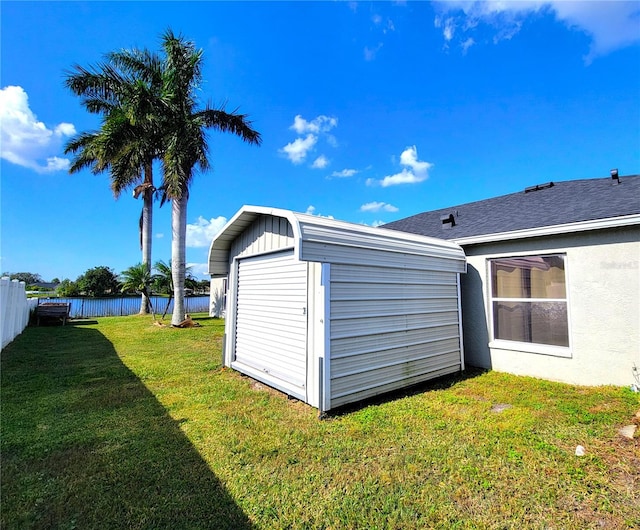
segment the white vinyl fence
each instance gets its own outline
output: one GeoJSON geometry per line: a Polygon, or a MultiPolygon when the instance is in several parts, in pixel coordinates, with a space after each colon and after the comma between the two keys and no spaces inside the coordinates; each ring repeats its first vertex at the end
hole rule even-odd
{"type": "Polygon", "coordinates": [[[38,303],[38,299],[27,299],[25,288],[25,283],[4,277],[0,279],[0,306],[1,334],[1,350],[7,345],[18,335],[22,332],[27,325],[29,320],[30,311],[34,309],[38,303]]]}

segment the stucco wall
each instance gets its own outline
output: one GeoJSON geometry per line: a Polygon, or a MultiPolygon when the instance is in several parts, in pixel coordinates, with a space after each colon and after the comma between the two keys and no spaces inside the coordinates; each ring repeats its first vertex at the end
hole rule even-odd
{"type": "Polygon", "coordinates": [[[463,325],[466,360],[468,364],[513,373],[584,385],[628,385],[635,382],[633,370],[634,364],[640,376],[640,267],[640,227],[630,227],[577,233],[567,235],[470,246],[464,247],[468,260],[468,273],[462,276],[463,325]],[[570,357],[565,357],[507,349],[500,349],[491,346],[491,325],[489,321],[489,275],[487,261],[490,258],[521,254],[562,253],[566,255],[566,278],[569,309],[570,357]]]}

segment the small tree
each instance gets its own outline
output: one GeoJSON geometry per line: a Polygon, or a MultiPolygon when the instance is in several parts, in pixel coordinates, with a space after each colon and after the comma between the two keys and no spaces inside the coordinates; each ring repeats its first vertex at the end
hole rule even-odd
{"type": "Polygon", "coordinates": [[[197,279],[190,274],[188,272],[185,276],[185,287],[195,293],[198,289],[199,284],[197,279]]]}
{"type": "MultiPolygon", "coordinates": [[[[146,300],[152,314],[153,319],[155,322],[155,315],[152,303],[150,297],[150,286],[154,281],[154,277],[149,271],[145,263],[140,263],[130,267],[121,273],[121,282],[121,292],[132,292],[141,293],[146,300]]],[[[144,314],[146,312],[141,308],[140,314],[144,314]]]]}
{"type": "Polygon", "coordinates": [[[210,289],[210,280],[204,279],[203,279],[198,282],[198,289],[201,294],[208,294],[208,293],[210,289]]]}
{"type": "Polygon", "coordinates": [[[61,281],[57,287],[56,290],[59,296],[66,297],[79,295],[80,291],[78,286],[76,282],[74,282],[67,278],[61,281]]]}
{"type": "Polygon", "coordinates": [[[118,278],[114,271],[108,267],[104,266],[99,266],[87,270],[83,275],[78,278],[76,282],[80,290],[86,294],[93,297],[100,297],[109,294],[113,294],[119,290],[119,283],[118,278]]]}
{"type": "Polygon", "coordinates": [[[159,260],[154,265],[154,269],[159,273],[155,275],[154,289],[158,292],[164,294],[169,294],[169,298],[161,318],[163,321],[165,317],[172,300],[174,291],[172,275],[171,260],[168,264],[161,260],[159,260]]]}
{"type": "MultiPolygon", "coordinates": [[[[160,260],[155,263],[154,268],[158,272],[154,277],[153,287],[156,292],[169,295],[168,301],[161,318],[163,321],[173,298],[174,290],[172,272],[172,265],[170,259],[168,264],[161,260],[160,260]]],[[[192,278],[190,273],[191,271],[191,267],[186,267],[185,274],[187,278],[192,278]]]]}

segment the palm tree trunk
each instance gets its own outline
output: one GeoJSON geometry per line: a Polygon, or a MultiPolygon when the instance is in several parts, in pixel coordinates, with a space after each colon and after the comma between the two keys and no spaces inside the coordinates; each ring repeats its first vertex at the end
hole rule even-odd
{"type": "Polygon", "coordinates": [[[149,293],[145,290],[143,293],[148,301],[149,306],[152,316],[153,321],[155,322],[156,320],[155,313],[152,302],[151,301],[149,293]]]}
{"type": "Polygon", "coordinates": [[[162,315],[161,320],[164,320],[165,317],[169,307],[173,298],[173,291],[171,291],[168,301],[165,307],[165,309],[162,315]]]}
{"type": "MultiPolygon", "coordinates": [[[[154,190],[152,185],[153,181],[152,162],[148,161],[144,166],[145,183],[152,184],[144,190],[143,197],[142,224],[141,236],[142,258],[142,262],[146,267],[148,272],[151,273],[152,249],[152,227],[153,205],[153,198],[154,190]]],[[[141,297],[140,314],[148,314],[150,309],[150,300],[148,293],[144,292],[141,297]]]]}
{"type": "Polygon", "coordinates": [[[187,212],[188,192],[186,189],[180,198],[172,198],[172,253],[171,261],[174,290],[174,304],[171,323],[173,326],[180,324],[185,318],[184,292],[185,284],[186,252],[186,226],[187,212]]]}

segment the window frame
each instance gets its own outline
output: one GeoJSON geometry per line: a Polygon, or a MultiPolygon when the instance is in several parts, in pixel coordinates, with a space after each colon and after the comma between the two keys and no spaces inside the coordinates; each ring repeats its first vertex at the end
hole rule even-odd
{"type": "Polygon", "coordinates": [[[569,259],[566,251],[558,250],[551,251],[535,251],[499,254],[486,258],[487,298],[487,312],[488,320],[487,324],[490,340],[489,344],[490,348],[540,354],[568,358],[572,358],[572,346],[571,317],[569,259]],[[565,302],[567,311],[567,324],[568,346],[563,346],[495,338],[494,302],[508,302],[546,302],[565,302]],[[546,257],[562,257],[564,265],[565,298],[509,298],[493,296],[494,288],[493,284],[492,261],[513,258],[544,258],[546,257]]]}
{"type": "Polygon", "coordinates": [[[222,313],[226,315],[227,309],[227,303],[229,288],[229,277],[228,275],[222,279],[222,290],[223,296],[222,309],[222,313]]]}

